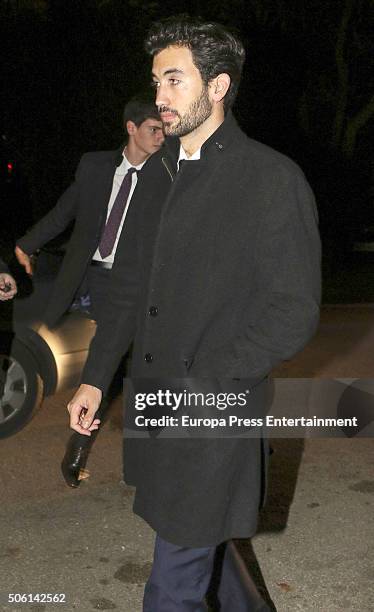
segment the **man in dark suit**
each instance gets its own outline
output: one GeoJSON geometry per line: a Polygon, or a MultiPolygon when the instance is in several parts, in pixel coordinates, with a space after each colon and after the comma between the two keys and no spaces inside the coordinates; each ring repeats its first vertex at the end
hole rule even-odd
{"type": "MultiPolygon", "coordinates": [[[[137,180],[137,175],[151,155],[159,150],[164,140],[163,127],[156,106],[152,103],[134,99],[125,106],[123,118],[127,139],[126,145],[117,150],[86,153],[80,160],[74,182],[59,199],[55,207],[32,228],[25,236],[18,240],[15,252],[19,263],[25,267],[27,273],[32,274],[31,255],[47,242],[61,233],[74,219],[75,223],[68,247],[43,318],[49,326],[53,327],[70,306],[77,291],[84,281],[88,289],[91,313],[94,319],[98,320],[107,295],[110,274],[118,242],[137,180]]],[[[62,465],[63,474],[68,484],[75,487],[79,485],[79,474],[86,462],[90,446],[90,439],[76,433],[70,440],[62,465]]]]}
{"type": "Polygon", "coordinates": [[[0,257],[0,301],[5,301],[11,299],[16,295],[17,291],[17,287],[15,279],[9,274],[9,270],[4,261],[0,257]]]}
{"type": "Polygon", "coordinates": [[[55,207],[45,216],[23,237],[18,240],[15,253],[20,264],[24,266],[27,273],[32,274],[31,255],[38,249],[65,230],[71,221],[75,221],[74,229],[60,270],[44,315],[44,320],[49,326],[53,327],[70,306],[77,290],[87,276],[92,312],[96,320],[99,315],[109,276],[108,271],[112,266],[118,240],[127,211],[128,205],[137,182],[137,175],[148,158],[159,149],[164,139],[162,125],[157,109],[153,104],[134,99],[126,105],[123,118],[127,139],[126,145],[117,150],[86,153],[80,160],[75,176],[75,180],[59,199],[55,207]],[[99,248],[105,225],[128,170],[130,170],[130,192],[116,228],[117,232],[111,250],[104,244],[104,250],[99,248]],[[137,171],[131,173],[132,167],[137,171]]]}
{"type": "MultiPolygon", "coordinates": [[[[153,58],[153,78],[157,93],[156,100],[168,139],[163,150],[151,157],[136,191],[128,220],[129,241],[121,240],[112,274],[106,307],[92,343],[79,390],[68,406],[71,428],[88,436],[100,426],[95,414],[120,357],[133,339],[132,372],[134,384],[152,386],[152,379],[160,379],[159,389],[183,389],[224,391],[236,386],[249,391],[240,415],[251,417],[266,406],[267,377],[273,367],[301,350],[314,333],[319,319],[320,281],[320,249],[315,202],[309,186],[297,165],[277,152],[247,137],[239,128],[230,110],[238,89],[245,53],[240,41],[221,26],[181,17],[154,24],[147,38],[147,49],[153,58]]],[[[236,437],[212,435],[200,428],[197,439],[190,437],[191,429],[182,437],[169,430],[132,431],[136,404],[127,405],[127,437],[125,441],[125,480],[136,487],[134,509],[157,533],[153,568],[145,590],[143,612],[182,612],[207,610],[203,600],[210,580],[217,545],[233,538],[251,537],[255,532],[262,495],[266,442],[243,431],[236,437]]],[[[219,592],[222,612],[248,612],[254,608],[238,587],[225,555],[219,592]]],[[[165,409],[158,398],[153,416],[165,409]]]]}

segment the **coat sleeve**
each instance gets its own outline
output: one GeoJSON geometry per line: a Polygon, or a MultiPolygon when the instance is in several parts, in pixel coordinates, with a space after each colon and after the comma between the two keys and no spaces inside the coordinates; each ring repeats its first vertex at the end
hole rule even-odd
{"type": "Polygon", "coordinates": [[[30,255],[38,249],[64,231],[69,224],[76,216],[79,192],[79,183],[85,161],[85,155],[81,159],[75,174],[75,180],[62,195],[53,209],[43,217],[40,221],[36,223],[28,233],[17,241],[17,245],[26,253],[30,255]]]}
{"type": "Polygon", "coordinates": [[[301,171],[297,170],[288,176],[283,187],[277,188],[272,198],[258,235],[255,270],[256,288],[253,298],[261,304],[256,320],[246,321],[243,316],[242,332],[229,342],[203,354],[197,354],[188,373],[192,376],[245,377],[260,377],[267,374],[283,361],[289,359],[302,349],[315,332],[318,324],[321,289],[320,261],[321,257],[317,212],[313,194],[301,171]]]}

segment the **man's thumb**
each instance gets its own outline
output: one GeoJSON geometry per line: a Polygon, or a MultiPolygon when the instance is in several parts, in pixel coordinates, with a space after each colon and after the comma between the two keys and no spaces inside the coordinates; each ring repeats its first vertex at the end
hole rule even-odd
{"type": "Polygon", "coordinates": [[[81,425],[84,429],[88,429],[91,425],[94,419],[95,414],[95,410],[91,408],[84,410],[84,412],[81,416],[81,425]]]}

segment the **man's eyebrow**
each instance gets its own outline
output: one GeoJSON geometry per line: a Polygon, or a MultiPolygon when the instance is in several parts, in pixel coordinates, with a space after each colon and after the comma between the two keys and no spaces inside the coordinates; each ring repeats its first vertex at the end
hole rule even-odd
{"type": "MultiPolygon", "coordinates": [[[[163,75],[176,74],[184,74],[183,71],[183,70],[176,68],[171,68],[164,71],[163,75]]],[[[157,74],[156,76],[153,72],[152,74],[152,77],[157,79],[157,74]]]]}

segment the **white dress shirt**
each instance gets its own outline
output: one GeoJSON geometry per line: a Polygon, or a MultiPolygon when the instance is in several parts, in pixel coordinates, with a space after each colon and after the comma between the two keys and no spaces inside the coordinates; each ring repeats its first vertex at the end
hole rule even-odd
{"type": "MultiPolygon", "coordinates": [[[[133,166],[128,160],[125,155],[125,150],[123,153],[123,160],[116,170],[114,176],[111,194],[107,210],[106,222],[107,221],[123,180],[129,169],[129,168],[134,167],[139,171],[144,165],[145,161],[137,166],[133,166]]],[[[108,263],[113,263],[118,242],[129,206],[131,199],[137,183],[137,174],[135,171],[132,175],[132,183],[128,199],[125,207],[112,252],[107,257],[103,259],[100,254],[99,249],[96,250],[93,256],[93,260],[108,263]]]]}

